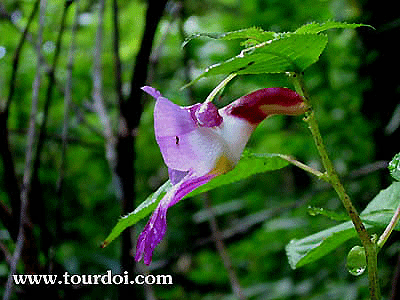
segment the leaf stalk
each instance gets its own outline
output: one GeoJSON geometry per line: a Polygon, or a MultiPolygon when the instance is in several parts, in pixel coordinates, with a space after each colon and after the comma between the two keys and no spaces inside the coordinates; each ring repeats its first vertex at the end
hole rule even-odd
{"type": "Polygon", "coordinates": [[[400,205],[399,205],[396,210],[390,222],[383,233],[382,234],[379,238],[377,244],[378,251],[381,249],[387,240],[397,224],[400,218],[400,205]]]}
{"type": "Polygon", "coordinates": [[[320,171],[310,167],[311,166],[306,165],[292,157],[287,155],[279,154],[279,157],[287,161],[297,167],[315,176],[319,179],[323,180],[329,183],[329,179],[326,172],[324,173],[320,172],[320,171]]]}

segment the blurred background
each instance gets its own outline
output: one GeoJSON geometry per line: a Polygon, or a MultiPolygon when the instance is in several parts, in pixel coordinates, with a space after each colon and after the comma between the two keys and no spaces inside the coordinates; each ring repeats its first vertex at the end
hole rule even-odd
{"type": "MultiPolygon", "coordinates": [[[[225,32],[256,26],[268,31],[291,31],[308,22],[332,20],[370,24],[376,29],[362,27],[356,30],[328,30],[329,44],[318,62],[305,71],[304,75],[328,151],[356,207],[361,211],[380,189],[387,187],[391,182],[385,165],[398,151],[400,114],[398,77],[399,63],[396,41],[399,36],[400,14],[394,2],[365,0],[183,0],[141,0],[50,0],[42,10],[38,0],[1,0],[0,6],[0,294],[4,294],[18,235],[20,213],[24,211],[25,231],[21,255],[16,270],[18,274],[101,274],[109,270],[118,275],[127,270],[132,274],[172,274],[173,286],[104,286],[98,285],[14,286],[11,299],[31,299],[33,294],[48,295],[55,299],[203,299],[236,299],[232,290],[239,285],[248,299],[364,299],[368,298],[367,275],[355,277],[346,272],[345,258],[352,246],[361,243],[355,238],[319,261],[296,270],[290,269],[284,247],[291,239],[304,237],[336,224],[322,216],[310,216],[308,206],[315,206],[340,212],[344,211],[333,190],[302,171],[293,167],[259,175],[181,202],[169,210],[167,235],[155,251],[153,262],[149,267],[133,261],[134,244],[147,218],[102,250],[100,245],[121,216],[131,211],[167,180],[168,174],[154,137],[153,114],[154,101],[138,89],[148,83],[178,105],[188,105],[202,101],[223,78],[219,77],[202,80],[186,89],[180,89],[210,65],[237,55],[241,48],[238,41],[218,41],[204,38],[193,40],[182,49],[184,38],[199,32],[225,32]],[[215,233],[221,237],[225,246],[223,259],[216,249],[215,233]],[[27,153],[31,153],[31,165],[27,164],[27,153]]],[[[252,152],[289,154],[317,169],[322,170],[312,139],[301,117],[274,116],[261,123],[247,146],[252,152]]],[[[399,271],[399,234],[395,232],[379,254],[379,270],[382,292],[386,299],[396,299],[399,271]]],[[[226,88],[216,105],[222,106],[245,94],[263,87],[292,86],[284,74],[241,76],[226,88]]]]}

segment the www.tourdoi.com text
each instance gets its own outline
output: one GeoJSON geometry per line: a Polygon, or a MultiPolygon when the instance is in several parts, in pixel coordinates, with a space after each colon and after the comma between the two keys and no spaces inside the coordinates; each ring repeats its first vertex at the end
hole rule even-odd
{"type": "Polygon", "coordinates": [[[70,274],[66,271],[63,275],[49,274],[23,274],[13,275],[13,280],[16,285],[36,285],[40,284],[49,285],[61,284],[68,285],[111,285],[131,285],[135,284],[140,285],[172,285],[172,275],[146,275],[140,274],[136,275],[132,278],[128,278],[130,277],[127,271],[124,271],[123,274],[112,274],[111,270],[107,270],[105,274],[70,274]]]}

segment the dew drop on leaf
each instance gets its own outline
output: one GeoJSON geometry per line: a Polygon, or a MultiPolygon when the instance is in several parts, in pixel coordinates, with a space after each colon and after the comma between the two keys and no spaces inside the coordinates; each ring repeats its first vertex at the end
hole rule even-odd
{"type": "Polygon", "coordinates": [[[359,276],[359,275],[363,274],[366,269],[366,257],[364,248],[360,246],[354,246],[349,252],[347,258],[347,263],[346,265],[349,272],[351,274],[355,276],[359,276]]]}

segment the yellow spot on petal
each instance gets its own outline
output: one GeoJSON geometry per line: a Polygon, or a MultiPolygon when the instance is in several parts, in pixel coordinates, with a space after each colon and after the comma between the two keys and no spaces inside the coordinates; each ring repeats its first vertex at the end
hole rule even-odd
{"type": "Polygon", "coordinates": [[[214,175],[220,175],[226,173],[234,168],[234,164],[228,158],[224,156],[221,156],[216,163],[214,168],[211,170],[209,174],[214,175]]]}

